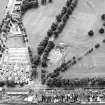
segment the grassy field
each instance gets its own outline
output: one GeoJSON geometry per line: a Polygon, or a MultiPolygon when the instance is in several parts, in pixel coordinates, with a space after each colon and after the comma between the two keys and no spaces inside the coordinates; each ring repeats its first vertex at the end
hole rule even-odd
{"type": "Polygon", "coordinates": [[[64,6],[66,0],[56,0],[56,3],[55,0],[52,4],[48,4],[45,6],[41,6],[37,9],[33,9],[28,11],[24,16],[23,21],[25,27],[27,31],[28,36],[30,41],[30,45],[31,45],[35,55],[36,52],[36,48],[38,44],[41,40],[43,40],[46,35],[47,30],[49,29],[52,23],[53,22],[55,21],[55,17],[59,12],[60,14],[60,11],[62,7],[63,6],[64,6]]]}
{"type": "MultiPolygon", "coordinates": [[[[98,42],[100,42],[104,37],[104,35],[100,35],[98,34],[98,30],[102,25],[102,23],[100,17],[103,12],[104,14],[105,9],[104,4],[105,6],[105,0],[79,0],[79,3],[75,11],[71,17],[69,18],[71,18],[68,22],[64,30],[60,36],[55,42],[57,44],[62,42],[71,46],[66,49],[70,52],[66,55],[66,60],[70,59],[73,56],[77,56],[77,57],[81,55],[98,42]],[[87,34],[87,32],[91,29],[93,29],[95,33],[94,37],[93,38],[89,38],[87,34]]],[[[42,6],[35,10],[34,9],[27,12],[24,17],[23,20],[24,25],[27,31],[28,36],[30,41],[30,44],[32,47],[34,54],[36,54],[36,48],[38,44],[46,35],[46,33],[49,28],[54,20],[56,15],[60,12],[61,9],[64,4],[65,0],[57,0],[57,1],[47,5],[48,6],[42,6]]],[[[80,78],[87,77],[104,76],[105,74],[104,69],[105,71],[105,50],[104,52],[105,46],[103,45],[102,44],[101,48],[96,51],[95,51],[90,55],[88,57],[84,57],[84,59],[75,66],[71,68],[70,69],[68,72],[61,74],[64,78],[74,78],[78,77],[80,78]]]]}
{"type": "Polygon", "coordinates": [[[23,41],[22,37],[11,37],[13,38],[9,38],[6,43],[6,45],[10,48],[17,48],[26,47],[24,42],[23,41]],[[11,42],[12,42],[12,43],[11,44],[11,42]]]}
{"type": "MultiPolygon", "coordinates": [[[[101,14],[104,13],[105,9],[104,4],[105,4],[105,0],[99,0],[101,1],[95,0],[91,0],[93,5],[92,8],[89,8],[90,5],[85,2],[88,0],[85,0],[83,3],[83,0],[80,0],[79,4],[77,8],[72,16],[73,18],[68,23],[62,34],[62,37],[57,40],[57,43],[62,42],[63,40],[63,42],[71,45],[72,47],[69,48],[70,52],[66,58],[67,59],[69,59],[74,55],[78,57],[88,50],[88,48],[90,48],[95,45],[95,44],[99,42],[104,38],[105,38],[104,35],[99,35],[98,31],[101,26],[102,28],[102,22],[100,18],[101,14]],[[89,38],[87,34],[87,32],[91,29],[93,29],[95,33],[94,37],[93,38],[89,38]],[[95,9],[92,9],[93,8],[95,9]]],[[[63,78],[73,78],[80,77],[78,78],[86,77],[105,76],[105,71],[104,73],[105,67],[105,58],[104,53],[105,45],[103,44],[99,49],[95,51],[90,55],[87,57],[86,57],[80,62],[75,66],[72,68],[70,68],[70,70],[64,74],[61,74],[65,77],[63,78]]]]}
{"type": "Polygon", "coordinates": [[[0,24],[1,22],[4,17],[5,11],[8,1],[9,0],[0,0],[0,24]]]}

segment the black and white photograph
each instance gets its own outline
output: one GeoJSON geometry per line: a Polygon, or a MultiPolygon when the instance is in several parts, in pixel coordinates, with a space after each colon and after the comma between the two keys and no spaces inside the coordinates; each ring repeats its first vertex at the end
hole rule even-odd
{"type": "Polygon", "coordinates": [[[0,105],[105,105],[105,0],[0,0],[0,105]]]}

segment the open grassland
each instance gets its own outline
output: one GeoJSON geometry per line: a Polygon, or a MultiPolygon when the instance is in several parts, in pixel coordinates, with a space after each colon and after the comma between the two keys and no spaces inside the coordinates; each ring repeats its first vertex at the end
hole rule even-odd
{"type": "Polygon", "coordinates": [[[33,9],[28,11],[24,16],[23,21],[25,28],[26,28],[30,43],[30,45],[31,45],[35,55],[36,52],[36,49],[39,42],[44,39],[44,38],[47,34],[47,30],[51,28],[50,27],[53,21],[54,23],[55,19],[55,16],[60,13],[60,11],[63,5],[64,7],[65,3],[66,0],[57,0],[55,1],[51,4],[47,4],[46,6],[42,6],[42,5],[37,9],[33,9]]]}
{"type": "MultiPolygon", "coordinates": [[[[80,0],[79,4],[73,15],[72,14],[73,19],[70,20],[66,26],[63,32],[62,33],[62,37],[57,40],[57,44],[58,43],[62,41],[65,43],[70,44],[72,47],[69,48],[69,52],[70,51],[66,59],[69,59],[74,55],[78,57],[80,56],[90,48],[94,46],[96,43],[100,43],[103,38],[105,38],[105,36],[104,35],[100,35],[98,31],[101,26],[102,28],[102,22],[100,18],[101,14],[104,13],[105,9],[104,4],[105,4],[105,0],[97,1],[99,0],[91,0],[91,1],[93,5],[92,6],[91,4],[92,8],[88,7],[91,6],[85,2],[88,0],[82,1],[84,0],[80,0]],[[93,38],[89,38],[89,37],[87,34],[87,32],[91,29],[93,29],[95,33],[94,37],[93,38]]],[[[103,44],[99,49],[93,52],[93,53],[86,57],[84,57],[84,59],[78,63],[77,64],[77,65],[69,69],[69,71],[64,74],[61,74],[65,77],[63,78],[73,78],[80,77],[78,78],[88,77],[92,77],[105,76],[105,71],[104,73],[105,67],[105,57],[104,53],[105,45],[103,44]]]]}
{"type": "Polygon", "coordinates": [[[6,45],[10,48],[17,48],[26,47],[24,41],[23,43],[23,39],[22,36],[17,36],[19,37],[13,37],[8,39],[6,43],[6,45]],[[11,44],[11,42],[12,42],[12,43],[11,44]]]}
{"type": "MultiPolygon", "coordinates": [[[[70,59],[73,55],[74,56],[78,57],[84,54],[88,49],[92,47],[97,43],[99,42],[99,44],[104,37],[105,39],[105,36],[98,33],[98,29],[102,26],[102,22],[100,18],[101,14],[104,13],[105,9],[104,4],[105,6],[105,0],[79,0],[79,3],[75,11],[68,22],[60,36],[55,42],[57,44],[62,42],[70,46],[70,47],[66,48],[69,52],[68,53],[66,57],[66,60],[70,59]],[[87,34],[87,32],[91,29],[93,29],[95,33],[94,37],[90,38],[89,37],[87,34]]],[[[26,28],[29,39],[30,42],[29,42],[33,50],[34,54],[36,54],[36,48],[38,44],[41,40],[43,40],[46,35],[47,30],[50,28],[51,24],[55,19],[55,16],[60,13],[60,11],[66,0],[56,0],[56,3],[55,1],[51,4],[45,5],[47,6],[42,6],[35,10],[36,9],[33,9],[27,12],[24,16],[23,21],[25,28],[26,28]]],[[[86,57],[81,61],[75,66],[71,68],[66,72],[62,74],[61,75],[65,78],[74,78],[93,77],[104,76],[105,74],[105,51],[105,45],[103,44],[99,49],[95,51],[90,55],[86,57]]]]}
{"type": "Polygon", "coordinates": [[[8,1],[9,0],[0,0],[0,24],[1,22],[4,17],[5,11],[8,1]]]}

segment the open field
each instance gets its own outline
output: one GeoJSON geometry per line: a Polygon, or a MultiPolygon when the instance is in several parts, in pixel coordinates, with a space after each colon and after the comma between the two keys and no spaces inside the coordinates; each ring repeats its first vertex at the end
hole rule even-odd
{"type": "Polygon", "coordinates": [[[45,6],[41,6],[37,9],[33,9],[28,11],[24,16],[23,21],[23,23],[27,31],[28,37],[29,37],[30,45],[31,45],[35,55],[36,52],[36,49],[39,42],[44,39],[44,38],[47,34],[46,33],[49,28],[50,30],[50,27],[53,21],[54,23],[55,19],[55,16],[60,13],[60,11],[62,7],[63,6],[64,6],[66,0],[56,0],[56,2],[51,3],[53,4],[48,4],[45,6]]]}
{"type": "Polygon", "coordinates": [[[0,24],[1,22],[4,17],[5,11],[8,1],[9,0],[0,0],[0,24]]]}
{"type": "MultiPolygon", "coordinates": [[[[103,35],[101,36],[98,32],[99,28],[102,27],[102,23],[100,17],[103,12],[104,14],[105,9],[104,4],[105,4],[105,0],[97,1],[99,0],[92,0],[94,9],[88,7],[88,4],[87,6],[85,0],[83,3],[83,0],[80,0],[79,4],[73,15],[72,15],[74,18],[70,20],[62,33],[62,37],[57,40],[57,43],[62,42],[63,40],[63,42],[71,45],[72,47],[68,48],[70,49],[70,52],[66,58],[67,59],[73,56],[74,55],[78,57],[88,50],[90,48],[96,44],[96,43],[100,43],[103,38],[105,38],[105,36],[103,35]],[[91,29],[93,29],[95,33],[95,35],[93,38],[89,38],[87,34],[87,32],[91,29]]],[[[70,70],[64,74],[61,74],[65,77],[63,78],[72,78],[81,77],[79,78],[88,77],[92,77],[105,76],[105,71],[104,73],[105,67],[105,57],[104,53],[105,45],[103,44],[99,49],[93,52],[93,53],[86,57],[84,57],[84,59],[75,66],[72,68],[70,68],[70,70]]]]}
{"type": "Polygon", "coordinates": [[[9,38],[6,43],[9,48],[17,48],[26,47],[24,42],[23,41],[22,37],[11,37],[13,38],[9,38]],[[12,43],[11,44],[11,42],[12,42],[12,43]]]}
{"type": "MultiPolygon", "coordinates": [[[[105,6],[105,0],[79,0],[79,3],[75,11],[68,22],[60,36],[55,42],[57,44],[61,43],[62,42],[68,45],[70,45],[71,46],[67,48],[69,51],[66,57],[66,60],[70,59],[73,56],[79,57],[80,56],[90,48],[92,47],[98,42],[100,43],[103,38],[105,38],[105,36],[103,35],[99,35],[98,31],[102,24],[100,17],[103,12],[104,14],[105,9],[104,4],[105,6]],[[95,33],[95,34],[93,38],[89,38],[87,34],[87,32],[91,29],[93,29],[95,33]]],[[[27,12],[24,17],[23,20],[24,25],[27,31],[28,36],[30,41],[30,44],[32,47],[34,54],[36,53],[36,48],[38,44],[46,35],[47,30],[50,28],[51,24],[54,20],[56,15],[60,12],[61,9],[64,4],[65,0],[57,0],[57,2],[54,2],[51,4],[46,5],[45,7],[43,6],[40,7],[36,10],[33,9],[27,12]]],[[[105,53],[104,48],[105,50],[105,45],[103,44],[100,48],[87,57],[86,57],[75,66],[71,68],[70,69],[68,72],[61,74],[64,78],[74,78],[79,77],[77,78],[89,77],[93,77],[104,76],[105,74],[105,53]]]]}

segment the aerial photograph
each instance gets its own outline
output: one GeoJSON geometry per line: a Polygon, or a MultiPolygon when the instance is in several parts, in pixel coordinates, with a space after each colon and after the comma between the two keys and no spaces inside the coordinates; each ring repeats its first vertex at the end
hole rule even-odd
{"type": "Polygon", "coordinates": [[[105,105],[105,0],[0,0],[0,105],[105,105]]]}

